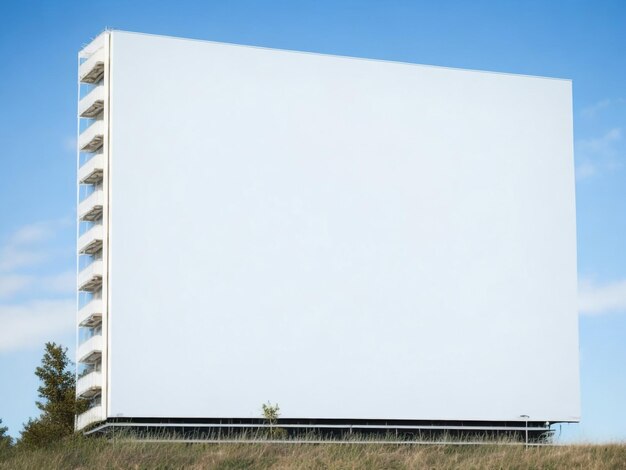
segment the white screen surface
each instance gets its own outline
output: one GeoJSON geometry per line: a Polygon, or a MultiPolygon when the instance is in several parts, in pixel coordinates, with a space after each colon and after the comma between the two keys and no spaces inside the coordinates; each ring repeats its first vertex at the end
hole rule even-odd
{"type": "Polygon", "coordinates": [[[522,413],[534,420],[571,421],[579,417],[575,215],[572,138],[571,85],[569,81],[422,66],[263,49],[118,32],[111,33],[109,394],[108,416],[145,417],[257,417],[263,402],[279,402],[283,418],[336,418],[477,420],[516,420],[522,413]]]}

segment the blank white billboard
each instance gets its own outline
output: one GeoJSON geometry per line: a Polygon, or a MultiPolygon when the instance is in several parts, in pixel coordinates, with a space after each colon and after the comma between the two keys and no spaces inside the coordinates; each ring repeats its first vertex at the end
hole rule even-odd
{"type": "Polygon", "coordinates": [[[259,417],[262,402],[279,403],[283,418],[327,418],[467,420],[513,420],[578,421],[579,405],[576,256],[571,81],[246,47],[114,31],[111,35],[110,148],[109,395],[107,417],[259,417]]]}

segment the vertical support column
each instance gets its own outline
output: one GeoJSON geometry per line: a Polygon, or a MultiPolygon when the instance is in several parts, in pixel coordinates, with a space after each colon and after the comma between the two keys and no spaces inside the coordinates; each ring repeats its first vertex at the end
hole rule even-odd
{"type": "Polygon", "coordinates": [[[104,267],[103,278],[103,344],[102,367],[103,372],[102,405],[104,420],[108,415],[109,406],[110,348],[110,337],[109,333],[110,323],[109,307],[110,303],[109,275],[110,257],[109,241],[110,225],[110,112],[110,80],[111,64],[110,57],[111,33],[105,33],[104,49],[105,53],[104,74],[104,94],[105,98],[104,117],[106,129],[103,144],[104,163],[103,180],[104,199],[105,203],[103,213],[103,263],[104,267]]]}

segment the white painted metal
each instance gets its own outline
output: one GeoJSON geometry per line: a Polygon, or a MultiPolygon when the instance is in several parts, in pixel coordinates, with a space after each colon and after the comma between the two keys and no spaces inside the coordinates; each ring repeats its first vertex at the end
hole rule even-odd
{"type": "MultiPolygon", "coordinates": [[[[97,259],[96,263],[79,272],[79,291],[91,291],[92,301],[78,310],[77,321],[78,327],[91,328],[91,333],[99,335],[77,348],[78,359],[77,364],[83,363],[99,372],[100,388],[90,388],[83,396],[89,395],[91,407],[98,407],[95,411],[89,410],[83,415],[77,417],[76,424],[78,430],[90,421],[98,421],[104,417],[104,411],[107,407],[108,389],[108,287],[108,229],[109,195],[108,172],[109,113],[107,103],[110,86],[109,74],[110,70],[109,52],[110,36],[108,32],[104,32],[96,38],[79,53],[79,83],[79,98],[85,88],[84,83],[92,83],[96,85],[78,104],[79,125],[78,146],[78,185],[91,185],[92,194],[84,201],[79,203],[78,211],[79,222],[86,221],[96,222],[96,226],[77,239],[78,255],[88,255],[97,259]],[[81,133],[82,127],[81,118],[93,118],[98,119],[81,133]],[[97,152],[81,166],[85,156],[80,152],[97,152]],[[97,349],[85,352],[90,344],[97,349]]],[[[81,292],[77,303],[81,304],[81,292]]]]}
{"type": "Polygon", "coordinates": [[[576,421],[579,417],[575,220],[572,144],[571,85],[569,81],[297,53],[117,32],[111,34],[110,137],[110,192],[108,317],[107,416],[162,417],[258,417],[262,401],[278,402],[285,418],[341,418],[516,421],[522,412],[539,421],[576,421]]]}
{"type": "MultiPolygon", "coordinates": [[[[361,430],[378,430],[382,429],[393,430],[417,430],[440,431],[450,430],[471,432],[476,431],[524,431],[528,429],[532,431],[551,431],[550,426],[528,426],[468,425],[463,426],[457,425],[431,425],[427,424],[407,425],[381,424],[370,425],[366,424],[285,424],[281,423],[278,427],[288,429],[308,429],[312,430],[325,429],[331,429],[344,430],[348,429],[361,430]]],[[[148,428],[196,428],[200,429],[205,428],[256,429],[270,428],[277,425],[265,423],[231,423],[227,421],[220,423],[195,423],[163,422],[156,425],[154,422],[143,422],[139,420],[131,422],[116,422],[113,427],[123,428],[125,427],[148,428]]]]}
{"type": "Polygon", "coordinates": [[[96,120],[79,135],[78,142],[79,149],[83,152],[93,152],[97,150],[102,146],[105,130],[105,125],[104,120],[98,119],[100,120],[96,120]]]}
{"type": "Polygon", "coordinates": [[[97,85],[85,97],[80,100],[78,108],[79,110],[79,117],[88,118],[94,118],[100,114],[101,114],[104,108],[105,94],[105,85],[97,85]]]}
{"type": "Polygon", "coordinates": [[[103,239],[103,228],[101,224],[96,224],[85,233],[79,237],[77,245],[79,254],[93,254],[98,251],[102,249],[103,239]]]}
{"type": "Polygon", "coordinates": [[[97,153],[81,166],[78,171],[78,180],[80,184],[95,184],[102,180],[103,176],[104,160],[104,155],[101,153],[97,153]]]}
{"type": "Polygon", "coordinates": [[[104,203],[104,190],[97,188],[89,196],[79,203],[78,208],[78,212],[79,220],[88,221],[94,221],[101,217],[104,203]]]}
{"type": "Polygon", "coordinates": [[[78,361],[84,363],[92,363],[98,359],[102,352],[102,335],[94,335],[88,339],[78,346],[77,355],[78,361]]]}
{"type": "Polygon", "coordinates": [[[80,271],[78,273],[78,277],[77,281],[78,285],[78,290],[93,291],[101,286],[103,274],[103,264],[102,260],[94,260],[80,271]]]}
{"type": "MultiPolygon", "coordinates": [[[[103,46],[101,48],[91,54],[79,67],[79,81],[85,83],[95,83],[101,80],[104,74],[105,51],[103,46]]],[[[100,39],[104,39],[104,34],[100,39]]]]}
{"type": "Polygon", "coordinates": [[[92,327],[97,325],[101,323],[102,319],[102,314],[103,310],[102,305],[102,299],[93,299],[81,308],[79,309],[78,314],[78,320],[77,322],[79,327],[92,327]]]}
{"type": "Polygon", "coordinates": [[[90,409],[77,417],[76,426],[77,429],[81,429],[87,426],[96,422],[101,421],[105,419],[105,415],[104,410],[102,406],[98,405],[90,409]]]}
{"type": "Polygon", "coordinates": [[[102,376],[100,371],[93,371],[79,378],[76,383],[76,392],[78,396],[85,398],[89,398],[94,396],[101,392],[102,382],[102,376]]]}

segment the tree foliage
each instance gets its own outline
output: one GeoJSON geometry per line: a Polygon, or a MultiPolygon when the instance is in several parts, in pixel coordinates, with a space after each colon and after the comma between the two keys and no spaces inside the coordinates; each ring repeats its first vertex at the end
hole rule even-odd
{"type": "Polygon", "coordinates": [[[27,447],[39,447],[48,445],[74,433],[74,416],[86,410],[87,404],[85,400],[77,400],[75,393],[75,375],[70,368],[72,364],[67,355],[67,349],[55,343],[46,343],[44,355],[40,366],[36,368],[35,373],[42,383],[38,390],[40,400],[35,403],[42,413],[39,418],[31,419],[24,425],[24,429],[21,433],[20,445],[27,447]]]}
{"type": "Polygon", "coordinates": [[[8,427],[2,426],[2,419],[0,419],[0,454],[6,452],[11,446],[12,448],[13,441],[12,437],[7,434],[8,430],[8,427]]]}
{"type": "Polygon", "coordinates": [[[278,419],[280,415],[280,409],[278,404],[272,405],[268,400],[268,403],[262,405],[262,410],[264,419],[269,423],[267,424],[273,425],[277,424],[278,419]]]}
{"type": "Polygon", "coordinates": [[[262,409],[263,417],[269,426],[269,430],[268,435],[272,438],[280,438],[285,437],[286,433],[284,429],[276,427],[278,423],[278,419],[280,415],[280,409],[278,404],[272,405],[268,400],[268,403],[262,405],[262,409]]]}

